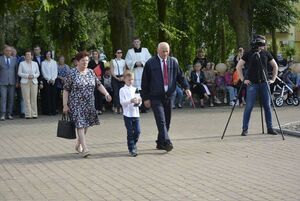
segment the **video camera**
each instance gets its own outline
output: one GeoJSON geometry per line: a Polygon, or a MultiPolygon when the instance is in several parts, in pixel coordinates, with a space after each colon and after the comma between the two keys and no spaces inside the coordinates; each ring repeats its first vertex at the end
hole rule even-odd
{"type": "Polygon", "coordinates": [[[266,40],[264,36],[260,35],[257,35],[253,36],[253,38],[250,44],[253,50],[259,51],[258,50],[258,48],[266,45],[266,40]]]}

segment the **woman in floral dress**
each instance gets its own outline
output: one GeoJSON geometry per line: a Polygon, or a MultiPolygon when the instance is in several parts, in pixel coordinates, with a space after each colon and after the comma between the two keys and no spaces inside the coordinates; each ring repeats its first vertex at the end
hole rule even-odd
{"type": "Polygon", "coordinates": [[[63,96],[63,112],[66,113],[70,112],[70,116],[72,120],[75,124],[77,131],[78,138],[75,148],[81,155],[83,157],[87,157],[89,154],[85,139],[85,134],[87,133],[88,127],[99,124],[99,120],[96,111],[94,103],[94,91],[96,87],[105,96],[106,100],[111,101],[111,97],[94,73],[93,70],[87,68],[89,60],[88,53],[84,51],[77,54],[75,58],[78,62],[77,66],[73,69],[70,72],[66,79],[64,87],[63,96]]]}

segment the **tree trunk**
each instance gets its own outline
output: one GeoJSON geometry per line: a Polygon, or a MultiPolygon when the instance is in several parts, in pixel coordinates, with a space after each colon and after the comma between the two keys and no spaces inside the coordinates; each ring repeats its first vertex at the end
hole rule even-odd
{"type": "Polygon", "coordinates": [[[276,31],[277,30],[274,29],[270,30],[272,37],[272,50],[274,55],[277,55],[278,50],[276,42],[276,31]]]}
{"type": "Polygon", "coordinates": [[[221,55],[220,59],[222,60],[220,61],[225,63],[226,59],[226,55],[225,57],[226,51],[226,45],[225,34],[225,30],[224,21],[222,18],[220,26],[220,33],[221,49],[220,51],[221,55]]]}
{"type": "Polygon", "coordinates": [[[113,1],[109,1],[109,4],[108,17],[111,29],[111,38],[113,49],[114,52],[117,48],[123,49],[121,50],[126,51],[131,46],[132,38],[134,31],[134,20],[131,7],[131,0],[117,0],[113,1]]]}
{"type": "Polygon", "coordinates": [[[250,48],[250,32],[251,34],[250,27],[250,22],[251,18],[250,14],[252,13],[251,10],[251,0],[231,0],[228,12],[229,22],[233,28],[236,34],[237,45],[238,47],[242,47],[247,50],[251,49],[250,48]]]}
{"type": "Polygon", "coordinates": [[[160,26],[158,36],[158,38],[159,42],[163,42],[167,40],[166,34],[162,26],[165,25],[166,20],[167,4],[167,0],[157,0],[158,17],[158,22],[159,20],[160,26]]]}

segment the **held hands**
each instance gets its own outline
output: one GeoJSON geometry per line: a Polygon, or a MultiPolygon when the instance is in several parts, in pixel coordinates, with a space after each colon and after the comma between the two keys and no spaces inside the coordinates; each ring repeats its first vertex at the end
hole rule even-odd
{"type": "Polygon", "coordinates": [[[136,67],[142,67],[143,66],[141,62],[137,62],[135,63],[136,67]]]}
{"type": "Polygon", "coordinates": [[[34,76],[30,74],[28,77],[28,79],[33,79],[34,77],[34,76]]]}

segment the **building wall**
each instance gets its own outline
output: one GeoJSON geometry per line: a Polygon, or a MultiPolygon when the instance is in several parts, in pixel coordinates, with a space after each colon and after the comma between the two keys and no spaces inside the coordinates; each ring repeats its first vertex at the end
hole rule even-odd
{"type": "MultiPolygon", "coordinates": [[[[276,41],[278,49],[278,53],[284,54],[283,53],[283,47],[285,46],[289,46],[294,47],[296,51],[296,55],[293,57],[295,62],[300,62],[300,18],[295,26],[290,27],[290,28],[287,32],[281,33],[283,32],[278,32],[276,33],[276,37],[277,41],[276,41]]],[[[270,41],[271,41],[271,35],[269,34],[267,34],[267,40],[270,41]]],[[[300,2],[295,5],[300,11],[300,2]]],[[[271,42],[268,43],[271,44],[271,42]]]]}

